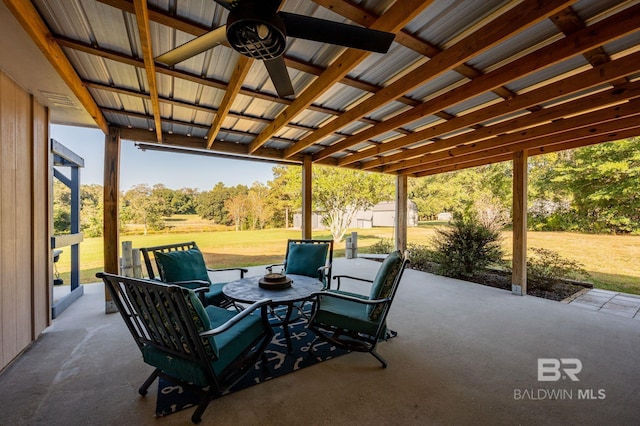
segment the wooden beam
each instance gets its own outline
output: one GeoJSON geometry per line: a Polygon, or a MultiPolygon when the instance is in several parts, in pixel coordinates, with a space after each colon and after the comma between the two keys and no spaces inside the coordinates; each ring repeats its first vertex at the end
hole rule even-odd
{"type": "MultiPolygon", "coordinates": [[[[314,154],[314,161],[318,161],[354,145],[434,113],[483,93],[493,88],[523,77],[567,58],[614,40],[637,30],[637,21],[640,14],[640,4],[555,42],[449,91],[403,113],[397,115],[374,126],[364,130],[314,154]]],[[[428,73],[432,60],[414,71],[428,73]]],[[[420,136],[410,135],[403,142],[419,141],[420,136]]],[[[524,2],[521,7],[533,7],[537,3],[531,2],[524,2]]],[[[397,148],[399,142],[392,141],[389,150],[397,148]]],[[[479,31],[468,37],[477,37],[479,31]]],[[[374,96],[364,102],[373,102],[374,96]]],[[[442,53],[449,52],[459,44],[442,53]]],[[[476,53],[467,52],[468,57],[476,53]]],[[[385,143],[378,148],[384,150],[385,143]]],[[[316,130],[313,135],[322,134],[316,130]]],[[[343,119],[344,115],[333,122],[343,119]]],[[[517,11],[518,7],[511,10],[517,11]]],[[[406,76],[400,81],[405,81],[406,76]]],[[[391,89],[392,84],[386,89],[391,89]]]]}
{"type": "MultiPolygon", "coordinates": [[[[389,85],[383,90],[368,98],[342,115],[301,140],[296,145],[298,150],[302,149],[359,118],[415,88],[427,81],[436,78],[469,59],[491,48],[515,33],[530,27],[567,6],[572,2],[563,0],[552,0],[543,4],[538,2],[524,2],[506,12],[479,30],[461,40],[446,50],[431,58],[431,60],[389,85]]],[[[314,155],[313,160],[317,161],[346,148],[343,144],[339,143],[340,150],[333,145],[314,155]]],[[[389,127],[388,121],[396,122],[397,116],[390,120],[385,120],[374,127],[386,127],[390,130],[400,126],[393,125],[389,127]]],[[[370,128],[353,136],[369,134],[370,128]]],[[[296,151],[290,148],[288,152],[296,151]]],[[[358,142],[369,138],[365,137],[358,142]]],[[[354,145],[349,141],[349,146],[354,145]]]]}
{"type": "Polygon", "coordinates": [[[134,0],[135,13],[140,39],[145,69],[147,77],[147,82],[149,86],[149,95],[150,95],[155,126],[156,136],[158,143],[162,143],[162,127],[160,110],[158,96],[155,65],[151,43],[151,38],[149,26],[149,13],[147,7],[147,0],[134,0]]]}
{"type": "MultiPolygon", "coordinates": [[[[195,36],[199,36],[211,31],[211,28],[190,20],[173,16],[153,7],[148,6],[150,20],[195,36]]],[[[302,71],[317,76],[322,74],[327,69],[316,65],[311,65],[296,58],[285,56],[285,62],[288,67],[302,71]]],[[[339,82],[345,85],[376,93],[383,87],[345,76],[339,82]]],[[[291,100],[283,99],[273,95],[246,89],[241,89],[239,93],[248,96],[278,103],[290,104],[291,100]]],[[[134,14],[135,11],[132,0],[97,0],[103,3],[124,11],[134,14]]],[[[166,67],[158,66],[155,71],[178,78],[201,79],[201,77],[166,67]]],[[[330,111],[329,109],[311,105],[308,109],[315,110],[333,115],[339,115],[341,111],[330,111]]],[[[212,79],[205,79],[215,84],[211,86],[222,90],[226,90],[226,83],[212,79]]],[[[397,101],[413,106],[420,102],[407,97],[402,97],[397,101]]],[[[363,123],[376,124],[373,120],[362,118],[363,123]]],[[[122,55],[113,51],[114,55],[111,59],[122,55]]],[[[71,40],[60,37],[65,43],[71,40]]],[[[92,47],[86,44],[85,48],[92,47]]]]}
{"type": "Polygon", "coordinates": [[[445,158],[441,160],[431,161],[425,164],[401,170],[400,173],[407,174],[418,173],[423,170],[485,158],[498,156],[523,150],[535,149],[549,144],[560,143],[564,141],[590,137],[594,135],[603,134],[634,128],[640,125],[640,98],[627,103],[596,111],[586,114],[558,121],[524,131],[502,136],[475,144],[450,150],[445,158]]]}
{"type": "Polygon", "coordinates": [[[512,268],[512,293],[516,295],[526,295],[527,291],[527,272],[526,268],[527,258],[527,156],[526,151],[519,151],[513,154],[513,191],[512,195],[513,235],[512,247],[513,251],[512,268]]]}
{"type": "Polygon", "coordinates": [[[312,239],[312,174],[313,165],[310,156],[305,156],[303,160],[302,169],[302,239],[312,239]]]}
{"type": "MultiPolygon", "coordinates": [[[[593,135],[589,137],[573,139],[565,139],[552,143],[545,143],[533,149],[527,150],[529,157],[533,156],[591,145],[624,139],[634,137],[640,136],[640,126],[593,135]]],[[[441,167],[435,167],[431,169],[408,175],[414,177],[421,177],[449,172],[511,160],[514,153],[509,153],[491,157],[485,157],[473,161],[462,163],[457,163],[441,167]]]]}
{"type": "MultiPolygon", "coordinates": [[[[340,159],[337,164],[341,166],[350,164],[422,141],[426,141],[448,133],[467,128],[517,111],[530,109],[537,113],[540,104],[549,102],[579,92],[601,86],[606,83],[619,80],[620,78],[634,73],[638,70],[640,62],[640,53],[635,53],[566,78],[499,103],[490,105],[473,112],[459,116],[447,122],[428,127],[409,136],[402,137],[389,142],[372,147],[340,159]]],[[[427,146],[406,150],[401,153],[382,157],[362,164],[363,168],[376,167],[453,146],[449,144],[453,138],[438,140],[427,146]]]]}
{"type": "Polygon", "coordinates": [[[207,149],[211,148],[220,129],[224,120],[229,112],[234,101],[251,67],[253,60],[243,55],[239,55],[235,68],[222,101],[207,136],[207,149]]]}
{"type": "MultiPolygon", "coordinates": [[[[530,114],[480,129],[470,133],[435,142],[415,150],[428,153],[419,157],[401,161],[382,168],[386,172],[397,171],[410,172],[411,168],[443,160],[447,160],[474,152],[551,135],[565,131],[585,127],[635,114],[633,109],[639,107],[638,102],[634,100],[628,103],[622,103],[626,100],[640,98],[640,82],[626,84],[618,89],[612,89],[545,109],[539,110],[530,114]],[[618,102],[622,104],[606,108],[605,107],[618,102]],[[581,113],[587,110],[598,110],[585,114],[581,113]]],[[[407,156],[412,158],[414,150],[407,150],[407,156]]]]}
{"type": "MultiPolygon", "coordinates": [[[[320,95],[331,87],[359,63],[368,56],[369,52],[353,49],[348,49],[337,59],[284,111],[276,117],[273,121],[252,143],[250,147],[250,152],[254,152],[268,141],[270,137],[310,105],[320,95]]],[[[406,0],[395,4],[370,27],[382,31],[397,32],[422,10],[428,6],[432,1],[406,0]]],[[[300,152],[304,148],[297,144],[285,151],[286,156],[290,157],[300,152]]]]}
{"type": "Polygon", "coordinates": [[[408,212],[408,179],[406,175],[398,175],[396,179],[395,210],[395,231],[396,239],[395,243],[396,249],[404,253],[407,248],[407,228],[408,224],[407,220],[408,212]]]}
{"type": "Polygon", "coordinates": [[[79,76],[59,45],[53,40],[53,36],[35,8],[31,2],[20,0],[4,0],[5,4],[32,39],[63,80],[68,86],[94,120],[99,128],[106,134],[108,133],[108,123],[89,92],[83,85],[79,76]]]}
{"type": "MultiPolygon", "coordinates": [[[[119,272],[119,173],[121,140],[119,128],[110,127],[105,139],[104,173],[103,234],[104,272],[118,274],[119,272]]],[[[105,289],[105,313],[110,313],[117,312],[116,306],[106,288],[105,289]]]]}
{"type": "MultiPolygon", "coordinates": [[[[350,1],[338,0],[313,0],[314,2],[359,24],[365,27],[369,27],[375,20],[378,16],[361,6],[350,1]]],[[[398,32],[394,41],[399,44],[413,50],[423,56],[430,58],[442,52],[442,49],[419,38],[407,30],[403,30],[398,32]]],[[[470,80],[483,74],[471,66],[464,63],[452,69],[470,80]]],[[[505,87],[501,87],[494,90],[497,95],[506,99],[511,98],[515,94],[505,87]]],[[[397,101],[414,106],[420,102],[404,96],[397,99],[397,101]],[[413,100],[413,104],[408,103],[406,99],[413,100]]],[[[367,90],[371,92],[375,93],[379,90],[367,90]]]]}

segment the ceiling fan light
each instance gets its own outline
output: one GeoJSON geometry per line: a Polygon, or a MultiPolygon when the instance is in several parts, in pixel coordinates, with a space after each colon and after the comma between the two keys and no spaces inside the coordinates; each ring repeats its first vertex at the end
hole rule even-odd
{"type": "Polygon", "coordinates": [[[227,23],[227,38],[233,49],[244,55],[255,59],[264,60],[268,60],[278,58],[284,53],[286,46],[286,35],[284,25],[282,21],[277,14],[265,15],[262,11],[249,8],[236,8],[231,10],[227,23]]]}

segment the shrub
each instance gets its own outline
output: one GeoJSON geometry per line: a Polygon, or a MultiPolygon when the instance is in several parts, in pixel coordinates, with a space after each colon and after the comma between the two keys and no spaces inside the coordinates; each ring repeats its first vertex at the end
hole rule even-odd
{"type": "Polygon", "coordinates": [[[428,272],[434,272],[436,269],[436,263],[437,253],[433,250],[423,245],[415,244],[409,244],[407,248],[408,250],[412,268],[418,270],[428,272]]]}
{"type": "Polygon", "coordinates": [[[379,240],[370,247],[370,252],[374,254],[386,254],[391,253],[394,249],[394,244],[392,240],[384,238],[379,240]]]}
{"type": "Polygon", "coordinates": [[[589,273],[584,269],[584,265],[576,261],[565,258],[561,256],[556,252],[551,250],[540,248],[531,248],[533,254],[527,261],[527,275],[531,280],[542,283],[557,279],[585,279],[590,277],[589,273]]]}
{"type": "Polygon", "coordinates": [[[438,265],[436,272],[443,275],[453,277],[471,277],[477,271],[493,263],[499,262],[503,255],[500,243],[500,233],[497,225],[492,226],[480,223],[476,216],[470,215],[466,217],[457,214],[452,222],[452,226],[447,228],[438,228],[432,242],[435,249],[435,261],[438,265]]]}

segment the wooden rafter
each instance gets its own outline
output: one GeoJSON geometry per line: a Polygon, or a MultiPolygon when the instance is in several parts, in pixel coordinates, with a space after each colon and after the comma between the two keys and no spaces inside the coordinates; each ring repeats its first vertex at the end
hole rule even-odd
{"type": "MultiPolygon", "coordinates": [[[[515,33],[523,30],[550,16],[568,5],[571,1],[561,0],[552,0],[543,4],[535,2],[525,2],[516,7],[509,10],[488,24],[480,31],[466,37],[449,48],[434,56],[431,60],[407,74],[381,91],[370,97],[344,113],[339,117],[301,140],[285,153],[288,154],[297,152],[357,119],[401,96],[428,80],[435,78],[462,64],[471,57],[487,50],[515,33]]],[[[322,159],[329,148],[314,155],[314,161],[322,159]]]]}
{"type": "MultiPolygon", "coordinates": [[[[313,155],[315,162],[363,141],[389,131],[482,93],[494,87],[500,86],[514,80],[579,53],[586,51],[637,30],[637,10],[639,6],[627,11],[623,12],[575,33],[490,72],[407,111],[381,123],[347,138],[313,155]]],[[[417,135],[412,135],[410,144],[420,140],[417,135]]],[[[390,150],[399,148],[397,142],[390,145],[390,150]]],[[[524,2],[523,7],[527,5],[532,6],[534,2],[524,2]]],[[[422,67],[426,68],[434,61],[430,61],[422,67]]],[[[375,96],[365,101],[371,103],[375,96]]],[[[447,52],[456,47],[452,46],[447,52]]],[[[317,131],[312,135],[319,135],[317,131]]],[[[519,10],[515,7],[512,11],[519,10]]],[[[381,153],[385,149],[381,147],[381,153]]]]}
{"type": "MultiPolygon", "coordinates": [[[[562,151],[600,143],[609,142],[637,136],[640,132],[640,127],[631,127],[625,130],[614,131],[602,134],[595,135],[584,138],[567,140],[557,143],[552,143],[544,144],[536,148],[532,148],[528,150],[529,156],[533,156],[562,151]]],[[[408,175],[412,177],[422,177],[482,166],[495,163],[511,160],[513,155],[512,153],[508,153],[497,156],[481,158],[476,160],[463,163],[457,163],[440,167],[436,167],[413,174],[408,175]]]]}
{"type": "MultiPolygon", "coordinates": [[[[168,14],[152,7],[148,6],[150,20],[195,36],[203,35],[212,29],[197,23],[168,14]]],[[[200,76],[190,74],[166,67],[157,66],[157,72],[179,78],[183,78],[197,83],[215,87],[222,90],[226,90],[226,82],[209,79],[204,79],[200,76]]],[[[318,76],[325,72],[326,68],[304,62],[299,59],[284,55],[286,66],[310,74],[318,76]]],[[[344,85],[375,93],[384,87],[376,85],[354,78],[344,76],[339,82],[344,85]]],[[[277,97],[273,95],[240,88],[239,93],[244,95],[280,103],[291,104],[290,100],[277,97]]],[[[134,14],[133,0],[96,0],[113,7],[134,14]]],[[[60,36],[60,43],[67,43],[67,47],[86,51],[95,54],[94,46],[80,44],[60,36]]],[[[418,104],[419,102],[408,97],[402,97],[397,100],[411,106],[418,104]]],[[[315,110],[333,115],[339,115],[340,111],[327,112],[327,109],[311,105],[309,109],[315,110]]],[[[120,60],[127,56],[118,53],[114,56],[109,59],[120,60]]],[[[363,118],[362,121],[368,124],[377,124],[374,120],[363,118]]],[[[400,133],[411,133],[400,129],[400,133]]],[[[105,53],[109,51],[103,49],[105,53]]]]}
{"type": "Polygon", "coordinates": [[[436,143],[425,146],[430,152],[420,157],[404,160],[382,168],[385,172],[389,172],[418,166],[435,161],[449,159],[461,152],[469,152],[486,147],[490,148],[515,141],[524,141],[535,137],[548,136],[561,131],[569,130],[574,126],[578,128],[620,117],[623,112],[628,112],[629,108],[638,107],[636,102],[617,105],[608,109],[602,109],[612,104],[616,98],[619,103],[640,97],[640,82],[626,84],[617,88],[606,91],[600,92],[549,108],[539,110],[533,113],[478,130],[471,135],[465,134],[440,141],[445,143],[440,144],[436,143]],[[591,113],[581,114],[581,112],[590,109],[597,110],[591,113]]]}
{"type": "MultiPolygon", "coordinates": [[[[427,170],[482,160],[501,156],[505,154],[511,154],[517,151],[535,149],[582,139],[588,140],[593,137],[626,131],[640,128],[640,112],[638,108],[640,101],[631,101],[623,113],[622,117],[593,124],[585,125],[580,128],[571,128],[565,131],[553,131],[554,123],[551,123],[549,129],[539,129],[540,135],[527,140],[517,139],[512,143],[507,142],[491,144],[483,143],[479,144],[477,149],[457,156],[453,156],[449,159],[428,164],[401,171],[402,174],[417,175],[427,170]]],[[[606,118],[610,110],[602,114],[606,118]]],[[[509,134],[503,138],[508,139],[509,134]]]]}
{"type": "Polygon", "coordinates": [[[16,18],[60,76],[68,86],[94,120],[99,128],[107,135],[109,132],[109,125],[107,121],[89,92],[82,84],[80,78],[72,65],[67,58],[61,47],[56,43],[52,41],[52,35],[48,28],[34,7],[31,2],[19,0],[3,0],[6,5],[16,18]]]}
{"type": "Polygon", "coordinates": [[[243,82],[254,60],[242,55],[239,55],[235,68],[222,101],[207,136],[207,148],[211,149],[212,146],[225,118],[231,109],[232,104],[240,90],[243,82]]]}
{"type": "MultiPolygon", "coordinates": [[[[354,49],[348,49],[337,59],[302,93],[297,97],[295,101],[272,122],[250,145],[249,152],[253,153],[260,147],[274,134],[307,107],[321,94],[341,79],[370,53],[354,49]]],[[[388,11],[373,24],[371,28],[383,31],[396,32],[402,28],[414,17],[431,3],[431,1],[406,0],[399,3],[395,3],[388,11]]],[[[292,150],[295,146],[285,151],[285,156],[290,157],[298,153],[301,149],[292,150]]]]}
{"type": "Polygon", "coordinates": [[[162,126],[156,79],[155,63],[153,57],[153,53],[151,43],[151,37],[149,27],[149,16],[146,0],[134,0],[134,5],[135,13],[139,34],[147,80],[152,108],[156,135],[158,143],[162,143],[162,126]]]}
{"type": "MultiPolygon", "coordinates": [[[[640,53],[636,53],[582,72],[499,103],[490,105],[468,114],[462,115],[447,122],[435,125],[414,133],[410,136],[399,138],[390,142],[366,149],[340,159],[336,164],[341,166],[353,163],[414,144],[421,141],[433,140],[442,135],[467,128],[471,126],[522,110],[532,109],[537,110],[536,106],[575,93],[617,80],[636,71],[640,62],[640,53]]],[[[433,148],[422,147],[411,149],[363,163],[364,168],[376,167],[430,152],[435,149],[444,149],[466,141],[472,141],[476,134],[474,131],[474,136],[468,135],[456,140],[453,138],[432,142],[433,148]]],[[[480,135],[486,129],[477,129],[480,135]]]]}
{"type": "MultiPolygon", "coordinates": [[[[314,2],[343,16],[363,26],[368,27],[377,17],[376,15],[361,6],[345,0],[313,0],[314,2]]],[[[440,48],[420,39],[406,30],[402,30],[396,34],[395,42],[419,53],[425,57],[430,58],[442,52],[440,48]]],[[[465,77],[472,79],[482,75],[482,73],[468,64],[464,63],[452,69],[465,77]]],[[[515,94],[506,87],[499,87],[493,90],[495,94],[506,99],[511,97],[515,94]]],[[[398,101],[404,102],[405,96],[398,98],[398,101]]]]}

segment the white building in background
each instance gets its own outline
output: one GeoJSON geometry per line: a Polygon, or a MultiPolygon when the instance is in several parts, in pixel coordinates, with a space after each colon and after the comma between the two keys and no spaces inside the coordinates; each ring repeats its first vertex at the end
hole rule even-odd
{"type": "MultiPolygon", "coordinates": [[[[395,224],[395,201],[389,202],[382,202],[375,205],[370,209],[358,211],[348,228],[365,229],[375,227],[393,227],[395,224]]],[[[407,226],[414,227],[418,225],[418,210],[415,202],[408,200],[407,205],[407,226]]],[[[314,211],[312,214],[312,229],[317,230],[322,230],[327,228],[322,222],[322,212],[314,211]]],[[[293,228],[300,228],[302,224],[302,217],[301,213],[295,213],[293,219],[293,228]]]]}

